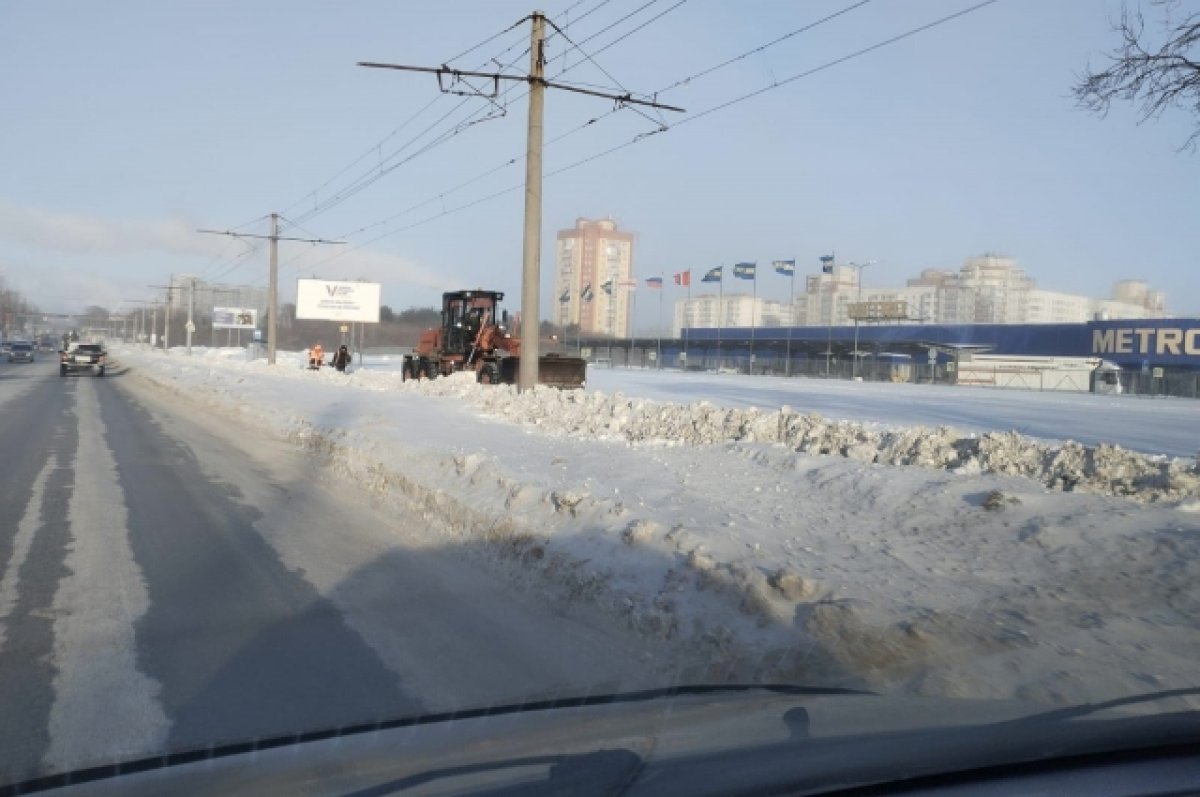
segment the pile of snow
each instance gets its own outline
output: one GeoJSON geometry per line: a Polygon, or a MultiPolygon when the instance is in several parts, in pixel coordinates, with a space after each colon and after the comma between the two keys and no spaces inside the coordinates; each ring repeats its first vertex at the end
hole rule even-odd
{"type": "Polygon", "coordinates": [[[273,369],[220,352],[189,358],[131,351],[122,354],[138,377],[195,404],[285,436],[401,517],[424,519],[429,537],[397,544],[456,544],[550,601],[599,607],[641,635],[675,643],[689,656],[692,679],[747,678],[850,684],[931,694],[1076,702],[1193,683],[1200,642],[1195,584],[1200,580],[1200,538],[1195,465],[1136,455],[1113,447],[1055,446],[1010,434],[963,436],[944,429],[877,429],[793,412],[669,404],[595,393],[478,386],[466,375],[414,384],[388,372],[306,372],[298,354],[273,369]]]}
{"type": "Polygon", "coordinates": [[[1027,477],[1054,489],[1086,491],[1150,501],[1184,501],[1200,497],[1200,466],[1194,461],[1148,456],[1110,445],[1086,446],[1069,441],[1061,445],[1047,444],[1010,431],[967,436],[949,427],[881,430],[859,423],[828,420],[815,413],[805,414],[786,407],[774,412],[719,407],[707,402],[679,405],[593,392],[538,390],[518,395],[513,388],[481,389],[459,379],[448,385],[428,385],[426,393],[459,395],[490,414],[561,433],[642,442],[700,445],[734,442],[781,444],[797,452],[846,457],[868,463],[891,465],[914,465],[965,473],[991,473],[1027,477]]]}
{"type": "MultiPolygon", "coordinates": [[[[1138,500],[1183,502],[1200,499],[1200,464],[1196,460],[1151,456],[1105,444],[1087,446],[1071,441],[1056,445],[1010,431],[968,435],[946,426],[880,429],[868,424],[829,420],[816,413],[803,413],[786,406],[776,411],[721,407],[706,401],[682,405],[590,391],[564,391],[542,388],[519,394],[513,386],[479,386],[468,372],[441,379],[404,382],[400,374],[362,371],[350,376],[351,384],[463,399],[487,414],[517,423],[535,425],[544,431],[642,443],[705,445],[733,442],[780,444],[798,452],[850,458],[864,462],[889,465],[915,465],[964,473],[990,473],[1028,477],[1050,488],[1121,496],[1138,500]]],[[[307,377],[346,378],[328,371],[307,377]]]]}

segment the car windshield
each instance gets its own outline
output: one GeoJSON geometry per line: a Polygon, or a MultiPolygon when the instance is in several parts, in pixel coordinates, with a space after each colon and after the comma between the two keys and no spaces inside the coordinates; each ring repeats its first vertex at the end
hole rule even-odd
{"type": "MultiPolygon", "coordinates": [[[[878,709],[848,708],[860,730],[1030,716],[1122,700],[1061,730],[1073,739],[1115,715],[1144,717],[1152,741],[1199,707],[1200,667],[1200,80],[1198,0],[686,2],[462,0],[456,3],[0,2],[4,146],[0,153],[0,676],[0,785],[140,758],[427,715],[697,685],[786,685],[873,693],[878,709]]],[[[737,722],[698,741],[716,753],[742,740],[737,722]]],[[[592,706],[576,706],[580,726],[546,739],[587,740],[592,706]]]]}

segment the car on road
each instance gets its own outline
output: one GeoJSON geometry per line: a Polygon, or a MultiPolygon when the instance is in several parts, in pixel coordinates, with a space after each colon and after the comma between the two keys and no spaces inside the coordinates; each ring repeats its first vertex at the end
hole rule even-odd
{"type": "Polygon", "coordinates": [[[7,355],[11,350],[12,345],[12,341],[9,341],[0,341],[0,355],[7,355]]]}
{"type": "Polygon", "coordinates": [[[28,342],[19,341],[12,343],[7,356],[8,362],[34,362],[35,358],[33,344],[28,342]]]}
{"type": "Polygon", "coordinates": [[[68,351],[60,352],[60,376],[64,377],[73,372],[84,370],[90,371],[100,378],[104,376],[107,363],[107,354],[102,344],[85,343],[76,345],[68,351]]]}

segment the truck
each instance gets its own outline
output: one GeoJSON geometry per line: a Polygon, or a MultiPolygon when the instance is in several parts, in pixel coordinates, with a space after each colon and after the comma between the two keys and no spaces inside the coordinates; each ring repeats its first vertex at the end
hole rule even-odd
{"type": "MultiPolygon", "coordinates": [[[[478,289],[446,292],[443,296],[440,326],[423,331],[413,352],[402,357],[402,379],[432,379],[471,369],[478,382],[484,384],[516,384],[520,359],[520,340],[508,332],[509,315],[499,307],[505,295],[501,292],[478,289]]],[[[586,361],[581,358],[551,353],[538,357],[538,383],[565,389],[583,388],[586,381],[586,361]]]]}

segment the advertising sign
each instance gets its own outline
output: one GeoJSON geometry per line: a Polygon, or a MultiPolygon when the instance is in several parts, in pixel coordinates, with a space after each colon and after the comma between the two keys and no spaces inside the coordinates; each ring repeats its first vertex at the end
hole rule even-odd
{"type": "Polygon", "coordinates": [[[373,323],[379,323],[381,288],[380,283],[330,281],[314,279],[298,279],[297,285],[296,318],[305,319],[373,323]]]}
{"type": "Polygon", "coordinates": [[[213,307],[212,325],[213,329],[252,329],[256,327],[257,311],[251,308],[213,307]]]}

